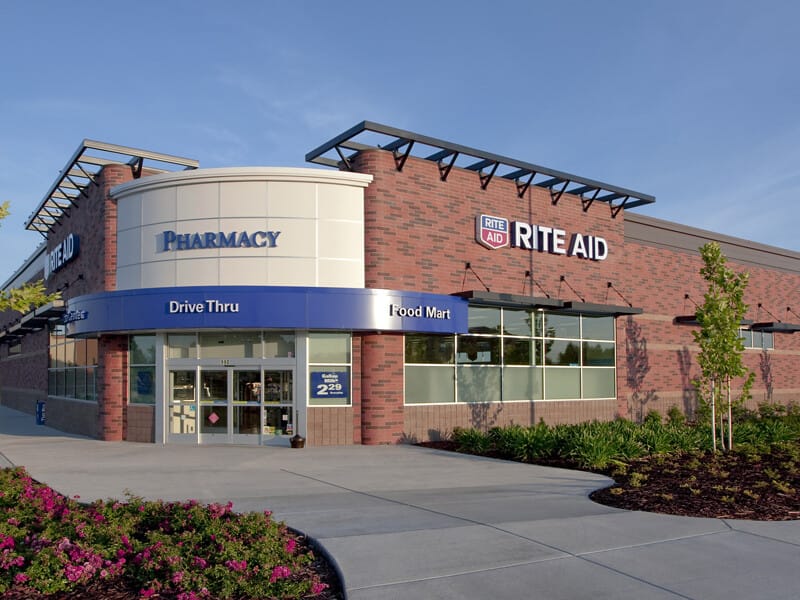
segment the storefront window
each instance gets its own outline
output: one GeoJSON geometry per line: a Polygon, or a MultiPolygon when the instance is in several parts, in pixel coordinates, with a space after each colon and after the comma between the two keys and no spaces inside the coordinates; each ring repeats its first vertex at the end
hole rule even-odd
{"type": "Polygon", "coordinates": [[[409,334],[405,338],[405,362],[413,364],[453,364],[455,336],[438,336],[409,334]]]}
{"type": "Polygon", "coordinates": [[[739,329],[739,336],[743,341],[743,345],[745,349],[769,350],[774,349],[774,341],[772,332],[754,331],[747,329],[739,329]]]}
{"type": "Polygon", "coordinates": [[[351,404],[351,363],[351,337],[349,333],[310,333],[308,338],[309,350],[309,397],[308,402],[310,406],[346,406],[351,404]]]}
{"type": "Polygon", "coordinates": [[[196,334],[170,334],[168,337],[168,357],[172,359],[191,358],[198,359],[196,334]]]}
{"type": "Polygon", "coordinates": [[[547,367],[545,370],[545,397],[548,399],[577,399],[581,397],[580,384],[581,369],[577,368],[565,368],[547,367]]]}
{"type": "Polygon", "coordinates": [[[309,335],[309,363],[350,363],[350,334],[334,333],[313,333],[309,335]]]}
{"type": "Polygon", "coordinates": [[[156,357],[155,335],[135,335],[129,337],[129,402],[139,404],[155,404],[156,357]]]}
{"type": "Polygon", "coordinates": [[[615,348],[613,343],[593,342],[583,342],[583,366],[594,366],[613,367],[615,363],[615,348]]]}
{"type": "Polygon", "coordinates": [[[577,341],[563,340],[547,340],[545,343],[546,350],[545,359],[545,365],[566,366],[580,366],[580,346],[577,341]]]}
{"type": "Polygon", "coordinates": [[[258,330],[250,332],[212,332],[199,334],[200,354],[201,358],[261,358],[262,354],[261,343],[261,334],[258,330]]]}
{"type": "Polygon", "coordinates": [[[49,395],[64,397],[82,400],[96,401],[95,386],[95,368],[97,364],[97,339],[77,339],[65,337],[63,325],[52,328],[49,345],[48,390],[49,395]]]}
{"type": "Polygon", "coordinates": [[[593,316],[583,315],[581,319],[582,327],[582,338],[590,340],[604,340],[613,341],[615,336],[615,324],[613,316],[593,316]]]}
{"type": "Polygon", "coordinates": [[[578,315],[549,313],[545,313],[544,319],[545,321],[545,337],[552,338],[576,339],[580,337],[580,318],[578,315]]]}
{"type": "Polygon", "coordinates": [[[457,342],[457,362],[463,364],[492,364],[496,365],[501,363],[500,344],[500,338],[494,337],[459,336],[457,342]]]}
{"type": "Polygon", "coordinates": [[[481,307],[474,307],[469,309],[468,318],[468,324],[470,333],[485,334],[498,334],[500,330],[501,309],[497,308],[481,307]]]}
{"type": "Polygon", "coordinates": [[[417,404],[451,402],[455,402],[455,383],[454,370],[450,365],[454,364],[455,348],[455,335],[432,335],[410,334],[405,336],[405,395],[407,402],[417,404]]]}
{"type": "Polygon", "coordinates": [[[514,310],[508,309],[503,311],[503,331],[504,335],[519,336],[530,337],[533,333],[533,322],[538,314],[523,310],[514,310]]]}
{"type": "Polygon", "coordinates": [[[457,370],[457,379],[458,401],[470,403],[483,402],[499,402],[501,398],[501,376],[502,370],[500,366],[459,366],[457,370]]]}
{"type": "Polygon", "coordinates": [[[267,331],[263,333],[264,341],[264,358],[293,358],[295,355],[295,336],[293,332],[273,332],[267,331]]]}
{"type": "Polygon", "coordinates": [[[525,367],[509,366],[503,368],[503,399],[508,401],[521,400],[541,400],[543,397],[543,369],[540,367],[529,368],[525,367]]]}
{"type": "Polygon", "coordinates": [[[557,313],[544,311],[487,307],[469,307],[469,335],[451,336],[412,334],[405,337],[405,403],[410,404],[549,400],[564,400],[612,398],[616,395],[616,369],[615,319],[611,316],[603,316],[557,313]]]}
{"type": "Polygon", "coordinates": [[[615,395],[615,370],[612,368],[592,368],[592,369],[582,369],[583,385],[583,398],[613,398],[615,395]]]}

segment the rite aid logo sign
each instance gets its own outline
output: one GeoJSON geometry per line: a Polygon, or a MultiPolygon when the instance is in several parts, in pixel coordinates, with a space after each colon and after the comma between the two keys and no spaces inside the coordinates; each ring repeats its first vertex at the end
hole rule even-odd
{"type": "Polygon", "coordinates": [[[522,250],[542,252],[597,261],[604,261],[609,256],[609,246],[605,238],[596,235],[580,233],[571,233],[557,227],[540,225],[519,221],[513,221],[500,217],[489,215],[478,215],[476,219],[476,241],[487,248],[495,250],[508,246],[522,250]]]}
{"type": "Polygon", "coordinates": [[[509,221],[504,218],[487,215],[480,215],[476,220],[476,241],[490,249],[499,249],[509,245],[509,221]]]}

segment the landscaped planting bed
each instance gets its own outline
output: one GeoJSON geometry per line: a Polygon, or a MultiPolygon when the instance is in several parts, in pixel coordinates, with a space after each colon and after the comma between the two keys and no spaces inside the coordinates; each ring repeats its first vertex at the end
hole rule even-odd
{"type": "Polygon", "coordinates": [[[116,599],[155,598],[187,600],[235,598],[239,600],[312,598],[323,600],[341,598],[338,581],[331,567],[300,537],[272,518],[270,512],[237,514],[230,503],[202,505],[194,501],[168,503],[129,497],[123,502],[110,500],[84,505],[32,480],[23,468],[0,470],[0,597],[11,599],[49,597],[63,599],[92,598],[116,599]]]}
{"type": "Polygon", "coordinates": [[[757,411],[739,411],[734,427],[734,451],[712,452],[710,429],[705,423],[686,423],[677,411],[670,411],[670,418],[665,421],[653,412],[640,424],[625,420],[552,426],[542,423],[529,427],[515,425],[483,431],[475,429],[456,429],[449,440],[422,444],[467,453],[537,464],[587,470],[607,475],[615,480],[614,486],[592,493],[591,498],[597,502],[621,508],[689,516],[762,520],[800,520],[800,407],[765,405],[757,411]]]}

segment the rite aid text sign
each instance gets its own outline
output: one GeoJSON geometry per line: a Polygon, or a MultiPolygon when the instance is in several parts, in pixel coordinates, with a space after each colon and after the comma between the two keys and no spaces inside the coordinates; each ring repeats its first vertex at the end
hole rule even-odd
{"type": "Polygon", "coordinates": [[[609,249],[607,241],[603,237],[578,233],[569,234],[563,229],[517,221],[510,222],[505,218],[487,215],[479,215],[476,219],[476,241],[491,249],[499,249],[507,245],[526,250],[573,256],[590,260],[601,261],[608,257],[609,249]]]}
{"type": "Polygon", "coordinates": [[[78,257],[79,251],[79,238],[77,235],[70,233],[50,252],[45,254],[44,278],[48,279],[51,274],[58,271],[71,261],[78,257]]]}

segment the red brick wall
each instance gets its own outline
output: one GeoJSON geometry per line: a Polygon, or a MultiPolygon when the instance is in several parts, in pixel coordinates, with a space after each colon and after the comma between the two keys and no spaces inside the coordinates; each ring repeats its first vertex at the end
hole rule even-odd
{"type": "MultiPolygon", "coordinates": [[[[403,407],[402,346],[397,337],[365,336],[363,350],[362,442],[389,443],[406,440],[434,439],[458,426],[484,426],[488,423],[570,422],[626,416],[637,418],[653,408],[665,413],[673,404],[691,414],[696,405],[691,380],[698,375],[691,326],[675,325],[674,316],[694,313],[694,304],[684,299],[687,293],[699,304],[706,286],[699,274],[700,254],[624,243],[624,211],[613,217],[607,204],[595,203],[584,212],[580,199],[566,194],[554,205],[548,190],[532,186],[520,200],[514,182],[495,177],[483,191],[477,173],[453,168],[446,182],[441,181],[436,163],[409,157],[402,172],[397,171],[390,151],[368,150],[354,160],[355,170],[374,175],[374,182],[365,190],[365,279],[367,287],[412,290],[446,294],[466,290],[484,290],[474,273],[464,270],[467,261],[492,292],[531,294],[531,284],[525,281],[525,271],[531,271],[536,282],[533,295],[594,303],[626,305],[617,291],[645,314],[617,319],[617,401],[510,403],[480,406],[452,405],[403,407]],[[608,259],[601,261],[509,248],[490,250],[475,242],[475,218],[482,213],[562,229],[568,232],[605,237],[609,248],[608,259]]],[[[800,304],[800,277],[776,270],[749,267],[751,278],[746,299],[752,306],[749,317],[755,319],[755,305],[760,302],[779,318],[787,319],[785,307],[800,304]]],[[[762,371],[771,370],[773,400],[800,400],[800,335],[775,334],[775,351],[767,353],[768,364],[762,371]]],[[[758,374],[753,401],[767,397],[758,351],[746,351],[745,362],[758,374]]]]}
{"type": "Polygon", "coordinates": [[[37,401],[46,399],[48,386],[47,371],[49,356],[49,335],[45,330],[26,335],[21,341],[21,350],[19,354],[9,355],[9,345],[0,345],[0,404],[34,415],[37,401]]]}
{"type": "MultiPolygon", "coordinates": [[[[116,204],[109,195],[110,188],[132,179],[131,168],[121,165],[108,165],[97,179],[97,185],[90,186],[88,196],[77,200],[77,205],[72,207],[52,229],[48,235],[47,248],[49,252],[72,232],[80,238],[79,256],[49,277],[46,283],[48,292],[61,291],[64,300],[77,296],[115,289],[116,279],[116,204]]],[[[127,392],[127,337],[100,338],[97,377],[98,401],[96,406],[83,403],[51,400],[48,404],[48,422],[65,430],[110,440],[123,439],[127,392]]],[[[21,387],[37,390],[45,395],[47,390],[47,362],[48,335],[44,332],[25,337],[24,345],[35,345],[35,357],[26,369],[31,369],[31,377],[22,380],[21,387]]],[[[13,384],[13,368],[6,374],[5,361],[0,361],[0,374],[4,386],[13,384]]]]}
{"type": "Polygon", "coordinates": [[[391,153],[377,150],[363,152],[355,162],[356,170],[372,174],[375,180],[365,191],[365,274],[367,287],[411,290],[448,294],[466,289],[485,289],[472,273],[465,273],[465,262],[470,262],[473,269],[492,291],[521,294],[526,271],[531,271],[536,280],[551,296],[575,301],[605,302],[608,295],[607,281],[618,282],[624,259],[624,226],[622,214],[612,220],[608,206],[596,203],[585,213],[579,199],[565,195],[553,206],[548,190],[532,186],[522,199],[518,198],[514,182],[495,177],[484,191],[480,188],[478,173],[453,168],[446,182],[440,181],[437,164],[409,157],[402,172],[396,171],[391,153]],[[556,226],[570,233],[596,234],[606,238],[610,255],[604,262],[513,248],[490,250],[475,242],[475,218],[482,213],[547,226],[556,226]],[[576,296],[560,279],[561,274],[582,297],[576,296]]]}
{"type": "Polygon", "coordinates": [[[80,239],[80,249],[78,257],[66,265],[59,271],[51,275],[47,282],[48,291],[63,290],[63,299],[115,289],[116,281],[116,219],[117,211],[116,202],[109,196],[110,188],[132,179],[131,167],[120,165],[110,165],[105,167],[97,180],[98,186],[90,186],[88,198],[83,198],[78,201],[78,206],[72,208],[52,230],[48,236],[48,251],[50,251],[70,233],[78,235],[80,239]]]}
{"type": "MultiPolygon", "coordinates": [[[[365,279],[367,287],[422,291],[443,294],[485,289],[473,273],[464,271],[466,261],[491,291],[518,294],[531,294],[531,283],[524,278],[529,270],[538,284],[533,295],[600,303],[622,303],[608,296],[608,280],[617,285],[624,260],[624,226],[622,214],[612,219],[608,206],[597,203],[584,212],[579,198],[564,195],[555,206],[547,189],[532,187],[519,199],[514,182],[495,177],[485,190],[481,189],[478,173],[453,168],[446,182],[441,181],[436,163],[410,157],[401,173],[396,170],[391,153],[377,150],[362,152],[355,162],[356,170],[374,175],[374,182],[365,190],[365,279]],[[475,241],[475,218],[482,213],[566,230],[569,235],[576,233],[604,236],[610,249],[607,260],[597,261],[508,247],[490,251],[475,241]]],[[[435,438],[457,426],[481,426],[487,422],[536,422],[540,417],[556,423],[615,416],[608,402],[564,403],[508,403],[501,405],[403,406],[403,357],[402,336],[365,336],[363,355],[362,443],[392,443],[435,438]]]]}
{"type": "Polygon", "coordinates": [[[454,426],[471,427],[484,431],[496,426],[505,426],[513,424],[532,424],[544,420],[547,424],[578,423],[595,419],[602,420],[610,420],[616,417],[616,400],[599,400],[585,402],[567,401],[473,403],[421,405],[406,406],[404,416],[404,441],[415,443],[419,441],[447,439],[454,426]]]}
{"type": "MultiPolygon", "coordinates": [[[[697,347],[691,334],[699,328],[674,323],[675,316],[694,314],[695,303],[702,304],[706,285],[699,272],[703,262],[698,253],[675,251],[630,243],[626,247],[626,259],[623,271],[624,293],[633,304],[644,309],[644,314],[617,320],[617,353],[618,411],[623,415],[639,418],[649,410],[657,410],[663,414],[673,405],[692,415],[696,405],[691,380],[700,376],[696,361],[697,347]]],[[[757,350],[745,350],[744,364],[756,375],[750,407],[767,400],[777,402],[800,401],[800,335],[774,333],[774,350],[764,353],[757,350]]],[[[760,268],[729,261],[729,266],[737,271],[746,271],[751,274],[744,300],[750,305],[746,318],[757,321],[776,320],[757,306],[759,302],[777,318],[794,324],[800,320],[786,313],[786,307],[796,305],[800,292],[800,276],[776,269],[760,268]]]]}
{"type": "Polygon", "coordinates": [[[100,361],[98,368],[98,432],[101,439],[108,441],[120,441],[125,439],[125,429],[127,406],[127,389],[128,349],[127,336],[104,336],[99,339],[98,350],[100,361]]]}
{"type": "Polygon", "coordinates": [[[137,404],[127,404],[125,410],[125,440],[133,442],[147,442],[151,443],[155,441],[155,406],[151,405],[137,404]]]}
{"type": "Polygon", "coordinates": [[[353,416],[354,410],[353,406],[339,407],[332,406],[330,407],[308,407],[307,445],[312,446],[346,445],[353,443],[354,420],[353,416]]]}
{"type": "Polygon", "coordinates": [[[66,398],[62,397],[50,396],[47,400],[46,409],[47,413],[46,424],[58,430],[96,438],[98,434],[98,404],[93,402],[66,398]]]}
{"type": "Polygon", "coordinates": [[[391,444],[403,441],[404,427],[403,384],[404,336],[395,334],[371,335],[364,334],[362,338],[361,413],[361,441],[365,444],[391,444]]]}

